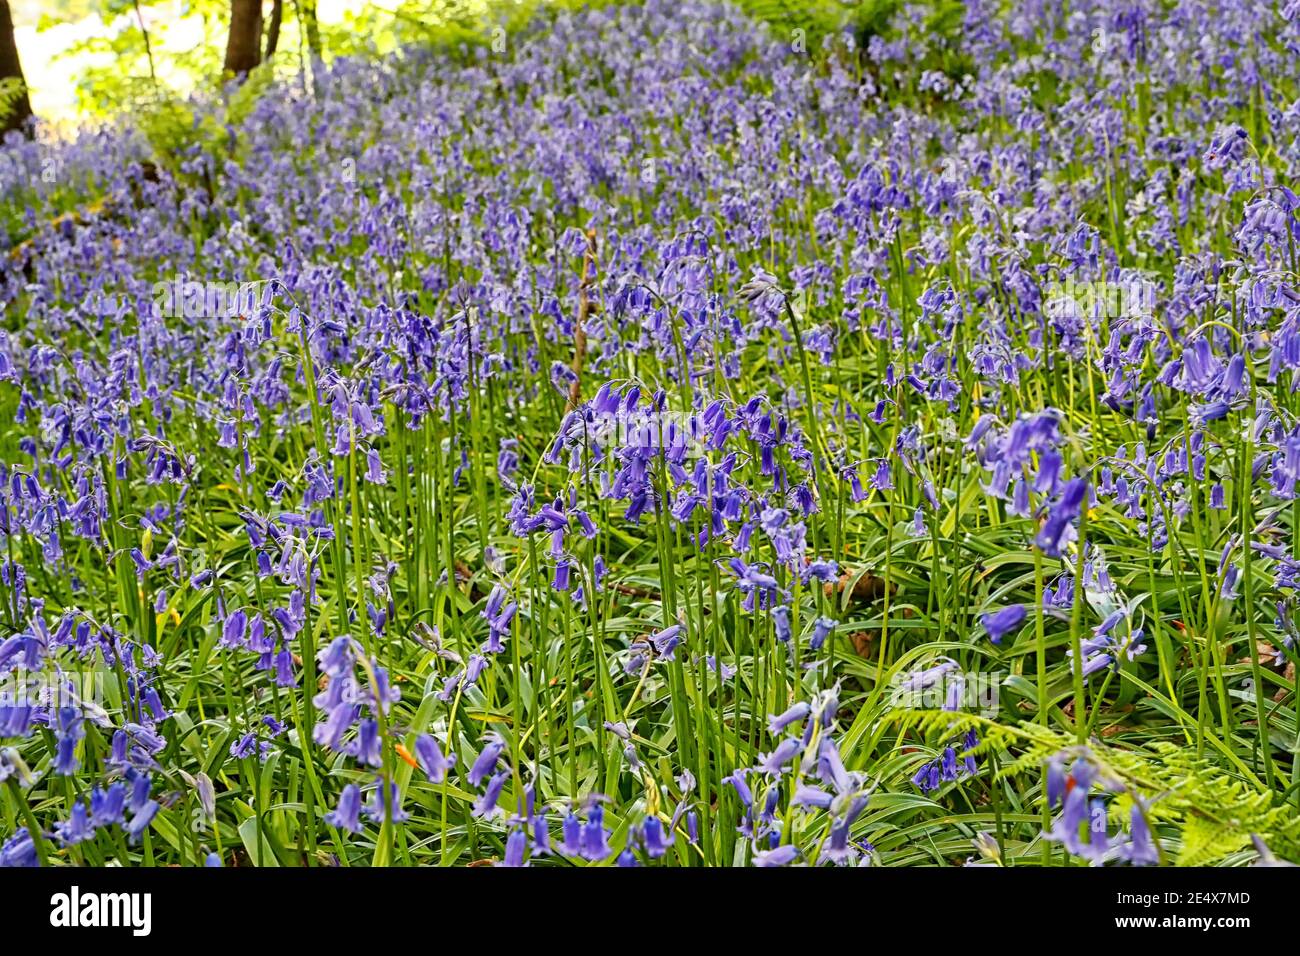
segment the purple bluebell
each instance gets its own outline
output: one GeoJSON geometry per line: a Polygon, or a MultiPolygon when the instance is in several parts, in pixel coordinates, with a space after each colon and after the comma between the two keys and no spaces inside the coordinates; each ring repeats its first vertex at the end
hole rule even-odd
{"type": "Polygon", "coordinates": [[[413,746],[414,753],[429,782],[436,783],[443,783],[448,770],[456,764],[456,754],[448,754],[445,758],[436,739],[428,734],[421,734],[416,740],[413,746]]]}
{"type": "Polygon", "coordinates": [[[504,742],[498,739],[491,739],[484,747],[469,770],[467,777],[469,783],[476,787],[493,772],[499,757],[504,748],[504,742]]]}
{"type": "Polygon", "coordinates": [[[1026,608],[1022,605],[1016,604],[991,612],[981,615],[980,621],[993,643],[1000,644],[1003,637],[1017,630],[1023,623],[1027,615],[1026,608]]]}
{"type": "Polygon", "coordinates": [[[362,828],[360,821],[361,799],[361,787],[356,784],[349,784],[342,791],[336,809],[326,814],[326,822],[332,826],[356,834],[361,832],[362,828]]]}

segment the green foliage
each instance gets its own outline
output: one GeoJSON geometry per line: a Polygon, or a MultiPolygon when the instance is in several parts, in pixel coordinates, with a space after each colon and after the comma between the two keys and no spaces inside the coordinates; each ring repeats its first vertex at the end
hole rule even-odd
{"type": "Polygon", "coordinates": [[[1000,762],[997,779],[1025,778],[1039,780],[1049,759],[1085,755],[1096,766],[1101,779],[1116,782],[1122,790],[1110,806],[1110,818],[1118,825],[1126,826],[1134,794],[1150,808],[1151,821],[1178,851],[1176,861],[1179,866],[1217,865],[1250,845],[1253,836],[1258,836],[1281,857],[1292,858],[1300,851],[1300,818],[1256,778],[1218,760],[1196,754],[1195,749],[1159,740],[1126,748],[1095,739],[1085,748],[1078,747],[1072,735],[1031,722],[1010,726],[974,714],[919,710],[890,712],[889,721],[923,738],[949,738],[974,730],[981,742],[970,752],[977,757],[1004,751],[1013,758],[1000,762]]]}
{"type": "MultiPolygon", "coordinates": [[[[98,3],[94,0],[40,0],[37,24],[38,29],[46,29],[57,24],[82,19],[103,11],[109,4],[98,3]]],[[[11,8],[18,17],[22,4],[22,0],[11,0],[11,8]]]]}
{"type": "MultiPolygon", "coordinates": [[[[823,594],[855,641],[832,649],[827,671],[843,677],[840,715],[852,723],[841,745],[847,766],[866,772],[874,795],[861,827],[889,863],[959,863],[979,836],[998,830],[997,859],[1015,864],[1040,860],[1041,783],[1048,760],[1085,752],[1110,782],[1109,813],[1116,826],[1127,827],[1135,799],[1141,799],[1168,862],[1192,865],[1238,862],[1256,834],[1284,858],[1300,855],[1300,824],[1281,802],[1293,789],[1266,787],[1253,770],[1251,715],[1226,696],[1219,729],[1196,711],[1197,669],[1185,664],[1187,657],[1213,647],[1226,655],[1251,636],[1244,621],[1230,625],[1230,605],[1206,612],[1215,625],[1206,634],[1182,605],[1188,571],[1174,548],[1153,558],[1146,541],[1127,533],[1103,503],[1088,526],[1104,543],[1116,580],[1129,596],[1143,591],[1140,623],[1151,632],[1159,665],[1126,663],[1090,689],[1092,723],[1080,722],[1091,741],[1085,751],[1063,701],[1070,696],[1070,669],[1060,654],[1069,635],[1050,618],[1041,643],[1055,660],[1040,682],[1031,679],[1034,648],[1029,631],[995,649],[977,633],[975,614],[1031,587],[1034,559],[1023,525],[1001,519],[998,505],[987,505],[978,482],[968,481],[964,491],[922,461],[915,477],[940,486],[933,540],[910,539],[891,502],[869,501],[857,514],[844,553],[854,559],[840,594],[823,594]],[[1007,667],[999,721],[967,713],[898,709],[884,701],[894,678],[932,662],[937,654],[951,654],[968,667],[1007,667]],[[979,772],[922,794],[910,781],[917,768],[969,730],[978,735],[979,772]],[[896,593],[885,605],[855,598],[859,580],[883,573],[881,594],[896,593]],[[1043,723],[1016,722],[1033,712],[1043,723]]],[[[788,696],[783,662],[736,656],[740,676],[730,710],[723,689],[715,686],[716,717],[705,677],[698,687],[677,688],[654,672],[620,686],[611,681],[604,639],[630,639],[670,616],[665,601],[682,580],[703,582],[717,570],[708,557],[665,536],[639,537],[614,524],[604,531],[619,552],[616,574],[625,591],[610,591],[598,632],[571,634],[570,607],[534,598],[511,647],[536,666],[513,670],[514,687],[499,686],[494,675],[456,704],[446,721],[454,750],[468,754],[485,725],[504,733],[520,751],[549,749],[568,765],[543,782],[551,787],[566,768],[572,794],[602,788],[614,798],[610,809],[660,801],[659,785],[670,787],[683,749],[693,747],[718,771],[751,762],[761,738],[762,716],[817,688],[817,671],[794,668],[797,684],[788,696]],[[600,719],[631,721],[644,762],[638,778],[619,778],[617,749],[600,744],[600,719]],[[538,690],[546,680],[562,688],[587,688],[598,715],[569,701],[548,710],[538,690]],[[553,742],[567,733],[568,748],[560,752],[553,742]]],[[[163,656],[175,668],[177,705],[184,775],[224,777],[232,798],[224,802],[214,835],[263,866],[293,860],[285,848],[303,840],[298,814],[302,764],[291,749],[270,759],[255,780],[252,767],[235,769],[226,757],[238,727],[235,707],[195,727],[186,704],[214,702],[256,692],[253,674],[218,674],[212,664],[214,638],[209,597],[179,590],[164,615],[139,614],[142,629],[159,635],[163,656]]],[[[490,403],[473,407],[444,434],[435,424],[421,435],[423,459],[408,473],[419,477],[409,490],[423,535],[410,542],[412,506],[378,507],[360,525],[368,549],[397,557],[406,569],[393,585],[399,607],[418,607],[432,625],[475,619],[473,594],[486,594],[486,575],[456,588],[458,572],[439,581],[439,571],[471,553],[464,541],[494,534],[487,494],[444,508],[437,461],[455,447],[453,435],[472,435],[476,460],[507,430],[532,458],[547,440],[545,400],[556,397],[543,389],[535,403],[503,419],[490,403]]],[[[272,64],[264,65],[221,101],[191,102],[141,76],[117,76],[121,102],[139,104],[129,119],[159,163],[181,179],[180,162],[197,149],[215,158],[215,168],[241,158],[242,125],[279,79],[300,69],[299,43],[290,37],[272,64]]],[[[805,30],[808,51],[816,57],[819,39],[844,31],[897,38],[923,31],[929,39],[922,63],[884,64],[872,78],[893,103],[930,106],[916,81],[921,69],[964,70],[959,38],[963,7],[957,2],[935,2],[905,21],[887,20],[897,3],[846,4],[827,0],[736,0],[745,10],[770,22],[773,42],[782,42],[783,30],[805,30]]],[[[424,0],[385,10],[369,7],[340,26],[322,28],[327,55],[375,55],[408,43],[478,55],[475,47],[513,38],[529,19],[551,17],[571,7],[600,5],[596,0],[438,2],[424,0]]],[[[494,840],[491,830],[482,844],[470,811],[475,795],[448,785],[436,792],[402,766],[398,777],[427,820],[440,819],[437,848],[444,860],[476,856],[494,840]]],[[[392,674],[412,692],[411,735],[434,726],[443,658],[423,655],[421,639],[394,652],[392,674]]],[[[216,484],[205,491],[220,521],[207,517],[199,545],[211,566],[237,568],[249,551],[233,529],[240,491],[216,484]]],[[[330,143],[282,142],[295,163],[326,177],[340,147],[359,150],[397,135],[361,116],[330,143]]],[[[882,354],[865,343],[838,356],[834,374],[805,382],[804,393],[825,401],[866,393],[874,359],[882,354]]],[[[756,632],[717,589],[700,584],[698,606],[687,605],[697,632],[724,643],[747,635],[756,650],[756,632]]],[[[310,444],[300,428],[262,437],[263,463],[275,470],[305,459],[310,444]]],[[[87,211],[97,192],[91,185],[61,185],[44,194],[45,211],[61,209],[65,191],[87,211]]],[[[750,353],[745,385],[778,378],[782,370],[768,357],[750,353]]],[[[1072,441],[1114,442],[1117,420],[1100,418],[1072,441]]],[[[194,61],[215,86],[221,25],[218,15],[212,45],[194,61]]],[[[396,166],[395,194],[413,190],[410,174],[425,161],[412,149],[410,162],[396,166]]],[[[824,818],[798,815],[790,825],[817,846],[824,818]]],[[[218,221],[197,216],[191,224],[197,249],[221,227],[218,221]]],[[[177,856],[186,856],[172,821],[160,818],[156,831],[177,856]]],[[[465,215],[462,198],[420,194],[419,202],[440,203],[449,216],[465,215]]],[[[762,89],[771,79],[738,69],[727,81],[746,89],[762,89]]],[[[344,263],[360,251],[365,239],[355,236],[329,251],[336,262],[344,263]]],[[[708,852],[727,857],[733,826],[720,826],[708,852]]],[[[1273,728],[1283,750],[1292,745],[1294,724],[1283,714],[1273,728]]],[[[321,617],[346,616],[345,590],[323,603],[321,617]]],[[[422,861],[432,856],[433,830],[419,835],[410,852],[422,861]]],[[[131,617],[135,592],[128,584],[110,595],[131,617]]],[[[1193,546],[1210,555],[1208,545],[1233,529],[1217,525],[1193,546]]],[[[404,268],[429,265],[428,250],[413,249],[405,257],[404,268]]],[[[1049,71],[1034,92],[1045,102],[1057,101],[1049,71]]],[[[897,276],[900,300],[915,299],[907,271],[897,276]]],[[[495,174],[491,156],[481,157],[471,175],[495,174]]],[[[949,418],[924,417],[935,435],[952,425],[949,418]]],[[[814,210],[833,198],[814,193],[801,198],[814,210]]],[[[1089,595],[1090,610],[1104,618],[1103,596],[1089,595]]],[[[784,210],[780,221],[797,223],[807,209],[784,210]]],[[[1033,383],[1050,393],[1063,387],[1061,378],[1033,383]]],[[[740,145],[723,141],[718,148],[731,161],[740,145]]],[[[126,30],[118,38],[127,52],[137,31],[126,30]]],[[[352,779],[335,767],[326,785],[352,779]]],[[[733,809],[725,796],[715,805],[722,818],[733,809]]],[[[280,343],[286,355],[299,347],[294,337],[280,343]]],[[[927,283],[942,277],[940,265],[923,276],[927,283]]],[[[1234,676],[1230,658],[1212,663],[1234,676]]],[[[404,464],[409,449],[403,444],[393,451],[404,464]]],[[[533,339],[548,348],[548,337],[534,330],[533,339]]],[[[1076,382],[1070,377],[1068,394],[1073,408],[1076,382]]],[[[937,159],[940,143],[925,145],[937,159]]],[[[1175,541],[1186,552],[1190,536],[1175,541]]],[[[131,54],[138,68],[143,47],[131,54]]],[[[342,524],[334,541],[348,537],[342,524]]],[[[1080,370],[1091,388],[1087,363],[1080,370]]],[[[545,581],[531,566],[529,578],[545,581]]],[[[367,515],[364,504],[349,514],[367,515]]],[[[1088,213],[1104,218],[1104,206],[1088,213]]]]}
{"type": "Polygon", "coordinates": [[[490,44],[495,26],[508,31],[523,26],[539,6],[537,0],[519,3],[502,0],[408,0],[391,10],[368,5],[359,11],[347,13],[339,25],[321,25],[323,48],[330,56],[383,54],[402,46],[413,44],[446,46],[490,44]]]}
{"type": "Polygon", "coordinates": [[[0,118],[6,117],[20,98],[24,90],[24,83],[15,77],[0,78],[0,118]]]}
{"type": "Polygon", "coordinates": [[[809,0],[803,3],[796,0],[739,0],[738,4],[749,16],[769,22],[777,33],[791,33],[799,30],[807,40],[809,50],[817,47],[823,37],[847,28],[859,14],[862,7],[874,7],[880,4],[847,4],[834,0],[809,0]]]}
{"type": "MultiPolygon", "coordinates": [[[[796,30],[801,31],[809,50],[818,49],[826,36],[850,31],[861,49],[871,36],[894,36],[897,32],[892,22],[902,6],[901,0],[775,0],[734,0],[749,16],[768,22],[778,34],[792,34],[796,30]]],[[[959,0],[931,0],[924,22],[924,28],[931,40],[940,37],[956,41],[960,36],[964,6],[959,0]]]]}
{"type": "MultiPolygon", "coordinates": [[[[183,94],[206,78],[219,76],[229,13],[228,0],[187,0],[185,16],[196,19],[202,34],[201,42],[181,51],[163,47],[159,24],[172,22],[176,6],[174,0],[143,0],[140,6],[147,27],[152,31],[148,48],[132,0],[108,0],[96,11],[107,29],[71,45],[58,58],[86,62],[77,77],[78,107],[88,119],[107,119],[154,105],[160,99],[183,94]]],[[[85,14],[74,7],[57,17],[45,16],[39,29],[82,20],[85,14]]]]}

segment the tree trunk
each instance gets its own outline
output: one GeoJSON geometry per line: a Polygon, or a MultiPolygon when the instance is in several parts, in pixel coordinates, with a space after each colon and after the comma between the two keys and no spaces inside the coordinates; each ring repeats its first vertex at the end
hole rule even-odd
{"type": "Polygon", "coordinates": [[[258,66],[261,61],[261,0],[231,0],[231,22],[224,64],[225,72],[241,78],[258,66]]]}
{"type": "Polygon", "coordinates": [[[263,62],[271,60],[277,50],[283,14],[283,0],[274,0],[267,30],[265,53],[263,57],[263,62]]]}
{"type": "Polygon", "coordinates": [[[7,0],[0,0],[0,80],[17,79],[20,85],[17,97],[0,116],[0,136],[12,130],[25,129],[26,121],[33,115],[25,81],[22,71],[15,40],[12,18],[7,0]]]}
{"type": "Polygon", "coordinates": [[[317,0],[301,0],[300,10],[303,22],[303,28],[306,35],[309,53],[313,62],[322,59],[322,50],[317,15],[317,0]]]}

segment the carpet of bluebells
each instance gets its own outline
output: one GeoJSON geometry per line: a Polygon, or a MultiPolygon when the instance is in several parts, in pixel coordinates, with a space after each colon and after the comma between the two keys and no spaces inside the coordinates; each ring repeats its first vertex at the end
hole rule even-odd
{"type": "Polygon", "coordinates": [[[653,0],[548,14],[490,43],[335,61],[309,82],[271,83],[236,122],[209,103],[209,134],[159,155],[128,119],[64,142],[13,136],[0,153],[5,251],[0,261],[0,865],[368,866],[1035,865],[1279,864],[1300,859],[1300,699],[1296,692],[1300,536],[1300,3],[1226,0],[972,0],[941,30],[931,4],[903,5],[879,33],[806,38],[723,3],[653,0]]]}

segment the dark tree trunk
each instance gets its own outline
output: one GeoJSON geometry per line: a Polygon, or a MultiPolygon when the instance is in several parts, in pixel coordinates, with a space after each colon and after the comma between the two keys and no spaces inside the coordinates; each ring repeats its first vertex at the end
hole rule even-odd
{"type": "Polygon", "coordinates": [[[25,129],[26,122],[32,115],[31,105],[22,71],[15,40],[12,18],[7,0],[0,0],[0,80],[16,78],[21,85],[18,96],[0,116],[0,135],[16,129],[25,129]]]}
{"type": "Polygon", "coordinates": [[[267,30],[265,53],[263,57],[263,62],[271,60],[277,50],[283,14],[283,0],[274,0],[267,30]]]}
{"type": "Polygon", "coordinates": [[[241,78],[258,66],[261,61],[261,0],[231,0],[231,22],[224,64],[224,71],[241,78]]]}

